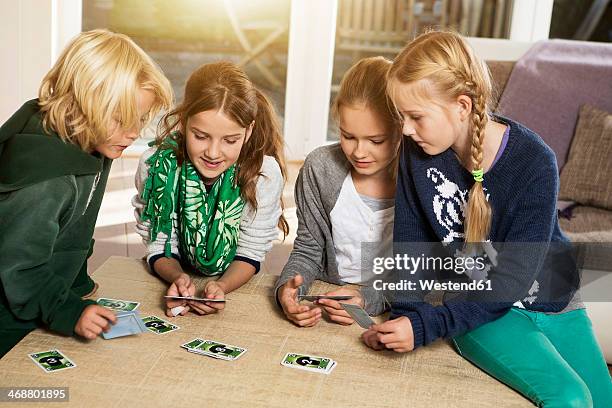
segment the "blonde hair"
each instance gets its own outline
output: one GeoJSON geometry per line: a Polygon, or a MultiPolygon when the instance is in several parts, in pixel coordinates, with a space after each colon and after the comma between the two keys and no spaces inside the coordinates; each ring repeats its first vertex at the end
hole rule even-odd
{"type": "MultiPolygon", "coordinates": [[[[283,139],[279,122],[272,103],[260,90],[256,88],[241,68],[234,63],[223,61],[202,65],[191,74],[186,83],[183,102],[163,117],[159,125],[156,144],[161,147],[168,136],[174,139],[178,146],[175,150],[179,163],[186,159],[186,143],[184,130],[190,117],[198,113],[210,110],[220,110],[242,127],[246,128],[254,122],[253,130],[250,137],[243,145],[237,161],[238,175],[238,184],[241,189],[241,195],[253,208],[257,208],[256,184],[261,173],[261,169],[265,155],[274,157],[280,168],[284,181],[286,181],[286,171],[283,148],[283,139]]],[[[289,232],[289,225],[282,213],[277,223],[286,238],[289,232]]],[[[281,209],[285,208],[281,197],[281,209]]]]}
{"type": "MultiPolygon", "coordinates": [[[[413,83],[425,79],[433,91],[447,99],[454,100],[461,95],[468,96],[472,102],[470,129],[471,135],[471,153],[472,171],[482,169],[485,128],[488,121],[490,100],[492,92],[490,73],[486,64],[473,51],[462,36],[454,32],[440,31],[431,31],[421,35],[407,45],[395,59],[389,73],[388,91],[393,100],[401,84],[413,83]]],[[[491,226],[492,211],[483,191],[482,182],[475,182],[469,193],[464,226],[465,242],[469,243],[485,241],[491,226]]]]}
{"type": "MultiPolygon", "coordinates": [[[[393,137],[399,142],[401,138],[401,117],[397,112],[386,90],[387,75],[392,63],[382,56],[361,59],[348,70],[342,78],[338,92],[331,106],[331,112],[334,119],[339,122],[341,106],[353,106],[361,104],[375,112],[377,116],[381,119],[393,137]]],[[[396,177],[397,155],[392,167],[392,176],[396,177]]]]}
{"type": "Polygon", "coordinates": [[[161,110],[170,108],[173,100],[172,88],[161,70],[146,53],[127,36],[100,29],[79,33],[64,50],[52,68],[45,76],[39,90],[39,104],[43,119],[43,125],[46,131],[56,131],[62,140],[76,144],[86,151],[91,151],[95,146],[107,141],[113,130],[113,120],[118,121],[123,129],[140,128],[149,121],[161,110]],[[136,92],[140,89],[150,90],[155,97],[152,107],[143,124],[138,114],[136,92]]]}

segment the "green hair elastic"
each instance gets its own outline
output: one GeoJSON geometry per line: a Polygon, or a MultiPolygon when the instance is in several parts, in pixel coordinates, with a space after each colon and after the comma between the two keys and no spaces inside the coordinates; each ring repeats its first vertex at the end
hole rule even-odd
{"type": "Polygon", "coordinates": [[[472,173],[473,176],[475,181],[478,182],[483,182],[484,171],[481,167],[481,169],[473,170],[472,173]]]}

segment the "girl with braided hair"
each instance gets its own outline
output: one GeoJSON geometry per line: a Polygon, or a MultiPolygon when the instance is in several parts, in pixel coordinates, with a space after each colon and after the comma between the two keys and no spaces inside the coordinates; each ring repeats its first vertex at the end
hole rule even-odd
{"type": "MultiPolygon", "coordinates": [[[[441,338],[451,338],[460,354],[488,373],[521,393],[539,406],[609,406],[612,396],[610,377],[576,287],[577,268],[567,251],[553,253],[550,248],[569,248],[569,242],[559,228],[556,211],[556,203],[559,181],[555,155],[537,134],[511,119],[489,114],[488,105],[492,90],[490,75],[486,66],[460,35],[450,32],[433,31],[423,34],[408,44],[395,60],[388,74],[388,93],[403,121],[404,136],[397,181],[394,232],[395,252],[411,252],[415,246],[423,249],[424,243],[443,242],[451,251],[458,246],[465,255],[487,254],[488,264],[478,275],[473,270],[452,278],[490,283],[492,292],[455,293],[436,306],[424,301],[425,287],[418,296],[408,290],[391,296],[391,313],[388,321],[374,325],[361,336],[370,348],[407,352],[441,338]],[[549,287],[574,280],[553,295],[549,287]],[[504,250],[509,244],[522,249],[509,253],[504,250]],[[492,243],[503,243],[498,253],[492,243]],[[543,274],[554,269],[554,276],[543,274]]],[[[411,278],[422,279],[424,272],[420,271],[411,278]]]]}

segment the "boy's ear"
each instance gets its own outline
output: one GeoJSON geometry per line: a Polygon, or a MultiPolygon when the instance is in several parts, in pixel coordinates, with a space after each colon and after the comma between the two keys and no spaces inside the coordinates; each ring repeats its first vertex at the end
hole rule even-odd
{"type": "Polygon", "coordinates": [[[255,121],[253,120],[246,129],[245,138],[245,143],[248,141],[253,131],[255,125],[255,121]]]}
{"type": "Polygon", "coordinates": [[[466,95],[459,95],[456,101],[457,103],[458,113],[461,121],[463,121],[470,118],[472,111],[473,106],[471,98],[466,95]]]}

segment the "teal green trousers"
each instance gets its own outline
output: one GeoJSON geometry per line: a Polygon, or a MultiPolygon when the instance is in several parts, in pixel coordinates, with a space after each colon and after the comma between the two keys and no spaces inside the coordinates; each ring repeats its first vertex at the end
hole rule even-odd
{"type": "Polygon", "coordinates": [[[460,354],[492,376],[516,390],[540,407],[593,407],[597,408],[612,407],[612,383],[608,369],[594,335],[591,322],[584,309],[553,315],[512,308],[505,316],[458,337],[452,339],[460,354]]]}

